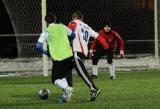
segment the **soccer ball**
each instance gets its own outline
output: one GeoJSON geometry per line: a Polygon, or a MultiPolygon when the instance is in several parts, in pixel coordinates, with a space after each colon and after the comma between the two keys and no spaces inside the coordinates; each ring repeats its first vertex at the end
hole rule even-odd
{"type": "Polygon", "coordinates": [[[38,95],[40,99],[44,100],[49,98],[50,94],[50,93],[49,89],[42,89],[38,91],[38,95]]]}

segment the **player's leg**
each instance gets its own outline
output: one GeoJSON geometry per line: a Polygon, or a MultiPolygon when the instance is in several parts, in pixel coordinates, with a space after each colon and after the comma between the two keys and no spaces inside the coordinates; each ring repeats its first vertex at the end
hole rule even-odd
{"type": "Polygon", "coordinates": [[[70,87],[73,87],[73,81],[72,74],[72,70],[70,70],[70,72],[66,74],[66,78],[67,82],[70,87]]]}
{"type": "Polygon", "coordinates": [[[92,73],[94,74],[91,75],[91,79],[93,79],[97,78],[98,74],[98,62],[99,58],[97,50],[93,55],[92,60],[92,73]]]}
{"type": "Polygon", "coordinates": [[[66,72],[65,78],[66,76],[65,80],[67,80],[64,82],[68,83],[68,86],[70,87],[65,88],[63,92],[63,98],[65,98],[65,101],[69,101],[70,100],[72,95],[74,94],[72,94],[73,92],[73,87],[72,89],[73,84],[72,77],[72,71],[74,63],[73,62],[73,57],[70,57],[66,59],[65,58],[63,66],[65,66],[64,69],[65,74],[66,72]]]}
{"type": "Polygon", "coordinates": [[[72,56],[70,59],[69,57],[68,63],[66,67],[67,67],[66,78],[67,82],[70,87],[73,87],[73,83],[72,72],[74,65],[74,60],[72,56]]]}
{"type": "Polygon", "coordinates": [[[52,83],[59,87],[64,91],[62,92],[66,92],[64,93],[63,94],[61,100],[65,102],[69,101],[71,97],[71,89],[66,80],[67,65],[66,67],[67,63],[67,60],[63,60],[65,61],[54,61],[52,69],[52,77],[51,75],[52,79],[52,83]]]}
{"type": "Polygon", "coordinates": [[[113,50],[109,49],[108,51],[107,49],[107,59],[109,71],[110,77],[110,79],[115,79],[115,75],[116,77],[115,72],[115,66],[113,62],[113,57],[114,53],[113,50]]]}
{"type": "Polygon", "coordinates": [[[96,50],[93,55],[92,60],[92,70],[93,74],[91,75],[91,79],[94,79],[98,77],[98,62],[100,58],[100,57],[104,55],[104,50],[100,49],[96,49],[96,50]]]}
{"type": "Polygon", "coordinates": [[[58,65],[59,61],[57,62],[58,61],[53,61],[54,66],[52,66],[52,72],[57,71],[55,70],[60,71],[61,71],[61,72],[61,73],[57,73],[56,74],[52,74],[52,82],[54,85],[55,77],[57,76],[53,76],[59,74],[61,75],[59,76],[62,76],[66,73],[66,79],[69,86],[72,87],[73,85],[72,74],[73,64],[74,66],[72,59],[73,61],[73,57],[67,59],[70,59],[68,60],[67,60],[69,64],[66,65],[68,66],[62,65],[61,66],[62,62],[59,64],[58,65]],[[62,73],[63,71],[64,72],[63,75],[61,74],[62,73]],[[65,68],[66,69],[63,68],[64,66],[65,68]]]}
{"type": "Polygon", "coordinates": [[[73,90],[72,86],[73,88],[73,83],[72,72],[74,65],[74,61],[73,57],[69,57],[71,58],[68,58],[68,60],[65,66],[66,66],[67,70],[66,73],[66,78],[67,82],[70,87],[71,91],[70,89],[71,93],[70,91],[71,95],[73,95],[73,90]]]}
{"type": "Polygon", "coordinates": [[[62,63],[63,62],[58,61],[54,61],[53,64],[52,68],[52,72],[51,79],[53,84],[57,85],[62,88],[63,88],[67,85],[69,84],[67,83],[62,81],[61,83],[61,78],[62,80],[65,76],[64,70],[63,72],[62,69],[62,65],[61,67],[62,63]]]}
{"type": "Polygon", "coordinates": [[[84,57],[83,59],[84,55],[83,54],[75,52],[74,55],[76,69],[80,77],[82,78],[89,88],[91,92],[91,97],[90,101],[94,101],[99,94],[100,94],[100,90],[96,87],[94,83],[90,77],[87,70],[86,69],[84,65],[84,61],[83,63],[84,57]]]}

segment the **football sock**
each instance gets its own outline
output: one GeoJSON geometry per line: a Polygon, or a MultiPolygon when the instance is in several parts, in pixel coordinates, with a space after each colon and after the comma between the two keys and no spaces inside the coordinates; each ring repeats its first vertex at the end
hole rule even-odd
{"type": "Polygon", "coordinates": [[[98,75],[98,66],[96,65],[92,65],[92,67],[93,75],[99,76],[98,75]]]}
{"type": "Polygon", "coordinates": [[[68,86],[67,82],[64,82],[64,79],[58,79],[55,81],[55,85],[63,89],[65,89],[67,86],[68,88],[68,86]]]}
{"type": "Polygon", "coordinates": [[[62,78],[61,80],[66,84],[68,85],[66,78],[62,78]]]}
{"type": "Polygon", "coordinates": [[[115,76],[115,67],[114,63],[110,64],[109,64],[108,68],[109,66],[109,72],[110,76],[116,77],[115,76]]]}

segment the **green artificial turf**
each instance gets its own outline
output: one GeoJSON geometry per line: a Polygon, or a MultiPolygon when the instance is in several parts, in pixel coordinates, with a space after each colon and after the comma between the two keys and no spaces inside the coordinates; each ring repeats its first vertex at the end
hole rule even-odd
{"type": "Polygon", "coordinates": [[[62,93],[62,90],[55,86],[50,82],[50,77],[6,77],[0,78],[0,109],[160,109],[160,71],[156,70],[152,70],[150,71],[136,71],[124,72],[126,73],[121,72],[117,73],[116,80],[110,80],[108,75],[104,71],[100,72],[98,78],[94,80],[95,83],[100,90],[101,88],[101,93],[96,100],[97,101],[91,102],[88,101],[90,96],[89,93],[90,93],[88,88],[81,78],[75,74],[73,75],[74,89],[74,94],[70,102],[66,103],[59,103],[58,100],[62,93]],[[47,88],[51,91],[51,96],[46,100],[40,100],[37,93],[41,88],[47,88]]]}

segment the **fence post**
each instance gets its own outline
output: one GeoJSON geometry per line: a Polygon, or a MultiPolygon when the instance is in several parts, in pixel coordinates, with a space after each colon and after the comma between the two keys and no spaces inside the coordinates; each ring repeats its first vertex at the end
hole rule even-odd
{"type": "MultiPolygon", "coordinates": [[[[46,28],[46,23],[44,19],[46,15],[46,11],[47,13],[46,8],[46,0],[42,0],[41,3],[42,7],[41,5],[42,11],[42,30],[43,32],[46,28]]],[[[43,54],[43,76],[48,76],[48,57],[47,56],[43,54]]],[[[46,49],[47,49],[47,44],[45,43],[47,42],[43,43],[43,48],[46,49]]]]}

